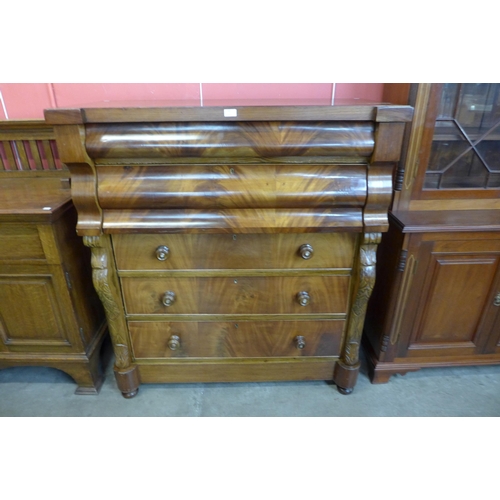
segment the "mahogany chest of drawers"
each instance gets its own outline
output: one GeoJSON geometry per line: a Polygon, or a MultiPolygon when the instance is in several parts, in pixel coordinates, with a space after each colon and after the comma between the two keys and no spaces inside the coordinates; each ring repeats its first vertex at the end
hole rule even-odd
{"type": "Polygon", "coordinates": [[[59,151],[72,176],[72,195],[79,214],[77,230],[92,251],[93,281],[105,308],[116,358],[115,375],[122,394],[130,398],[137,393],[140,383],[297,380],[333,380],[343,394],[352,392],[359,369],[359,345],[367,302],[374,284],[375,252],[382,232],[388,230],[387,210],[391,200],[393,168],[399,157],[405,123],[411,119],[412,107],[400,106],[316,107],[266,107],[216,108],[97,108],[46,111],[46,120],[55,127],[59,151]]]}

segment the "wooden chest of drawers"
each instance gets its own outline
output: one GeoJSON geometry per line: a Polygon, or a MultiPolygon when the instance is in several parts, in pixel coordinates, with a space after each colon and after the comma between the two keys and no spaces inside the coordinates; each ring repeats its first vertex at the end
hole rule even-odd
{"type": "Polygon", "coordinates": [[[63,189],[60,178],[23,177],[11,178],[4,175],[0,180],[0,239],[2,250],[0,257],[0,369],[15,366],[48,366],[67,372],[78,383],[77,394],[94,394],[98,392],[103,381],[99,363],[99,354],[106,330],[104,311],[90,279],[89,252],[75,232],[76,211],[71,201],[69,188],[63,189]]]}
{"type": "Polygon", "coordinates": [[[105,307],[116,356],[115,375],[124,397],[134,397],[141,382],[187,382],[333,379],[342,393],[352,392],[359,369],[358,349],[366,306],[374,281],[375,251],[382,231],[387,231],[387,209],[391,199],[393,167],[398,160],[404,126],[413,112],[408,106],[238,108],[227,115],[222,108],[125,108],[46,111],[46,119],[55,126],[59,152],[72,174],[72,195],[79,214],[77,229],[92,250],[93,282],[105,307]]]}

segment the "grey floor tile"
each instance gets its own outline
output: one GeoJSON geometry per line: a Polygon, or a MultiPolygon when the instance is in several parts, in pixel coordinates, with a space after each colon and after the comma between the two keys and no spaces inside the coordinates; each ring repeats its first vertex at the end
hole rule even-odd
{"type": "Polygon", "coordinates": [[[76,385],[67,374],[51,368],[18,367],[0,370],[0,416],[27,417],[97,417],[142,416],[165,417],[429,417],[500,417],[500,366],[442,368],[428,368],[402,376],[394,375],[387,384],[372,385],[369,381],[364,363],[354,393],[348,396],[340,395],[333,384],[321,381],[301,382],[205,384],[142,384],[138,396],[129,400],[124,399],[117,388],[110,363],[106,370],[106,378],[99,396],[78,396],[74,394],[76,385]]]}

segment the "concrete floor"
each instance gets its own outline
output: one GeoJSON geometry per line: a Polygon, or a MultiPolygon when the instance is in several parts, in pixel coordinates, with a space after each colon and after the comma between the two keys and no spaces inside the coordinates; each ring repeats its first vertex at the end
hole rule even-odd
{"type": "Polygon", "coordinates": [[[137,396],[129,401],[123,398],[117,388],[112,370],[113,362],[112,357],[105,370],[106,379],[98,396],[78,396],[74,394],[76,386],[72,379],[64,373],[50,368],[19,367],[0,370],[0,416],[26,417],[117,417],[121,416],[230,417],[305,417],[309,416],[326,417],[428,417],[491,417],[500,416],[500,366],[467,367],[439,369],[435,368],[425,369],[402,376],[393,376],[388,384],[372,385],[369,381],[364,362],[353,394],[346,396],[339,394],[334,385],[322,381],[302,382],[211,384],[142,384],[137,396]]]}

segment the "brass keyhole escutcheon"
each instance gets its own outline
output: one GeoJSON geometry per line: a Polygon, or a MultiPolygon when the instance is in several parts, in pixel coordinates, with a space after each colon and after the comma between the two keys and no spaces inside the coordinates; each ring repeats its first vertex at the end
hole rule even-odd
{"type": "Polygon", "coordinates": [[[304,336],[296,336],[294,340],[296,347],[301,350],[305,348],[305,340],[304,336]]]}
{"type": "Polygon", "coordinates": [[[168,346],[172,351],[177,350],[180,346],[180,340],[179,336],[175,335],[173,335],[169,338],[168,342],[168,346]]]}
{"type": "Polygon", "coordinates": [[[314,251],[313,247],[309,244],[304,244],[299,247],[299,251],[298,252],[301,257],[306,260],[308,260],[312,258],[314,253],[314,251]]]}
{"type": "Polygon", "coordinates": [[[176,299],[176,294],[172,291],[168,291],[163,295],[162,300],[162,302],[164,306],[169,307],[173,305],[176,299]]]}
{"type": "Polygon", "coordinates": [[[157,248],[155,254],[156,252],[156,256],[159,261],[164,261],[168,258],[169,254],[169,249],[167,246],[163,245],[157,248]]]}
{"type": "Polygon", "coordinates": [[[310,302],[310,296],[307,291],[302,291],[298,293],[297,292],[296,298],[298,302],[301,306],[305,306],[309,304],[310,302]]]}

